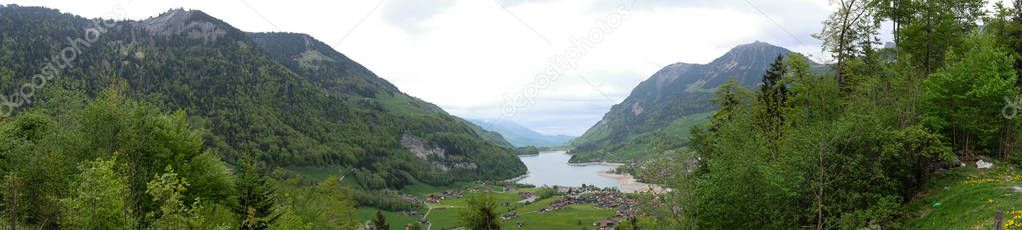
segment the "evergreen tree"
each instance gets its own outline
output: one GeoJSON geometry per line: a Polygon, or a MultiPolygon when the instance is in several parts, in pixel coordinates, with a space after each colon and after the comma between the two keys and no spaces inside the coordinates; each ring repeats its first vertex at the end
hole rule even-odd
{"type": "Polygon", "coordinates": [[[483,194],[470,198],[468,201],[468,206],[460,214],[463,225],[469,229],[476,230],[499,230],[500,228],[497,211],[497,204],[491,194],[483,194]]]}
{"type": "Polygon", "coordinates": [[[716,125],[731,120],[739,109],[741,102],[740,87],[734,78],[732,78],[727,83],[720,85],[715,92],[715,96],[712,101],[721,107],[711,115],[712,121],[711,131],[715,129],[716,125]]]}
{"type": "Polygon", "coordinates": [[[274,198],[274,191],[272,186],[269,182],[262,169],[263,167],[262,163],[251,159],[245,159],[242,164],[239,172],[236,177],[239,204],[235,211],[236,214],[242,217],[242,229],[266,229],[279,215],[275,213],[276,201],[274,198]]]}
{"type": "Polygon", "coordinates": [[[389,230],[390,228],[384,216],[381,211],[377,211],[376,214],[375,218],[373,221],[373,225],[375,229],[380,230],[389,230]]]}
{"type": "Polygon", "coordinates": [[[776,150],[777,143],[782,137],[782,129],[785,121],[783,111],[787,107],[788,91],[786,84],[782,79],[787,73],[787,69],[785,65],[784,56],[779,55],[771,65],[767,72],[764,74],[760,88],[760,93],[757,98],[760,104],[757,116],[759,125],[768,139],[773,145],[772,149],[776,150]]]}
{"type": "Polygon", "coordinates": [[[342,230],[356,227],[359,224],[355,216],[355,207],[349,195],[342,190],[340,177],[332,176],[325,179],[312,188],[312,192],[303,204],[303,208],[316,214],[316,229],[338,229],[342,230]]]}

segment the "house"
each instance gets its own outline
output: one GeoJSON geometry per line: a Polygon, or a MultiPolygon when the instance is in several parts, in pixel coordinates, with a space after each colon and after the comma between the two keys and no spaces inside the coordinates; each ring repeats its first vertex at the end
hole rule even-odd
{"type": "Polygon", "coordinates": [[[614,228],[618,226],[619,222],[614,220],[606,219],[602,220],[598,220],[594,225],[595,225],[597,229],[605,230],[609,230],[614,228]]]}

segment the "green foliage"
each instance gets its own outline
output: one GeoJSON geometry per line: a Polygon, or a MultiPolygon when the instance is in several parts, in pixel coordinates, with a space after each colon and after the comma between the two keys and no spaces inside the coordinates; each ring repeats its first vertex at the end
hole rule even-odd
{"type": "Polygon", "coordinates": [[[225,205],[209,201],[202,201],[199,205],[200,209],[197,210],[197,215],[203,217],[203,223],[199,229],[215,229],[220,230],[239,229],[241,221],[239,217],[234,213],[232,212],[231,208],[225,205]]]}
{"type": "MultiPolygon", "coordinates": [[[[73,68],[62,69],[60,81],[52,81],[34,94],[32,108],[48,108],[50,114],[64,113],[62,106],[76,106],[86,99],[104,95],[103,90],[119,83],[121,96],[147,101],[149,110],[91,114],[83,124],[98,135],[83,135],[85,147],[99,149],[84,158],[115,152],[120,142],[134,143],[122,129],[147,130],[161,125],[151,122],[131,126],[109,122],[126,119],[157,107],[171,111],[185,111],[192,117],[181,125],[208,129],[179,135],[172,142],[183,146],[167,150],[191,153],[204,142],[215,157],[232,164],[239,164],[241,158],[251,155],[271,166],[318,166],[341,165],[370,170],[381,180],[367,180],[376,188],[399,188],[409,184],[408,176],[423,182],[444,185],[456,180],[501,179],[513,177],[525,172],[525,166],[514,158],[512,149],[495,145],[503,139],[486,136],[487,141],[469,125],[444,112],[438,107],[405,94],[361,65],[306,35],[279,33],[245,33],[198,11],[185,13],[190,21],[209,22],[227,34],[213,42],[191,39],[186,36],[165,37],[141,32],[140,23],[125,21],[103,34],[102,39],[88,47],[88,55],[79,55],[73,68]],[[476,140],[459,146],[465,161],[484,166],[468,172],[447,172],[431,167],[431,163],[415,157],[399,144],[403,134],[420,136],[457,135],[476,140]]],[[[0,49],[23,56],[0,55],[0,76],[31,76],[40,70],[36,60],[47,59],[66,45],[65,37],[80,38],[82,28],[92,24],[90,20],[49,9],[9,5],[0,7],[0,22],[7,33],[0,33],[0,49]]],[[[199,196],[220,200],[232,189],[206,190],[209,186],[195,176],[204,175],[174,164],[182,175],[193,181],[189,199],[199,196]],[[205,192],[223,192],[219,194],[195,194],[205,192]]],[[[129,177],[131,190],[138,190],[165,165],[157,165],[155,170],[129,177]]],[[[0,81],[0,92],[10,92],[24,83],[16,79],[0,81]]],[[[135,150],[166,157],[152,148],[166,143],[152,142],[135,150]]],[[[135,156],[117,158],[126,161],[135,156]]],[[[124,154],[134,154],[138,152],[120,151],[124,154]]]]}
{"type": "Polygon", "coordinates": [[[316,185],[313,189],[313,193],[309,195],[303,206],[305,211],[311,214],[315,214],[315,229],[347,229],[356,227],[359,223],[355,218],[355,211],[354,204],[349,195],[342,188],[339,177],[329,177],[316,185]]]}
{"type": "Polygon", "coordinates": [[[114,160],[98,160],[83,163],[79,165],[80,174],[75,178],[75,182],[70,187],[70,196],[60,200],[62,217],[60,221],[62,227],[68,229],[105,229],[134,228],[136,224],[126,205],[128,196],[127,179],[114,171],[114,160]]]}
{"type": "Polygon", "coordinates": [[[515,148],[516,155],[535,155],[540,153],[539,149],[533,146],[524,146],[526,147],[521,147],[515,148]]]}
{"type": "Polygon", "coordinates": [[[382,213],[379,211],[377,211],[376,216],[372,223],[374,228],[380,230],[386,230],[390,229],[390,227],[382,213]]]}
{"type": "Polygon", "coordinates": [[[353,229],[360,225],[355,216],[354,202],[346,189],[342,186],[338,177],[329,177],[312,186],[302,186],[298,180],[290,180],[279,182],[281,190],[276,193],[278,199],[283,206],[274,214],[280,216],[270,227],[276,229],[288,229],[292,227],[319,229],[353,229]]]}
{"type": "MultiPolygon", "coordinates": [[[[653,198],[647,212],[654,214],[653,222],[666,228],[748,229],[785,229],[816,225],[826,228],[852,229],[894,226],[902,203],[907,201],[929,176],[934,164],[956,159],[940,134],[929,131],[920,125],[903,126],[902,117],[894,108],[915,101],[910,97],[898,98],[891,96],[905,91],[893,83],[900,84],[911,76],[896,76],[885,79],[864,79],[861,83],[848,86],[862,88],[849,91],[862,96],[845,98],[835,79],[809,72],[806,64],[798,59],[792,59],[785,63],[788,74],[782,80],[790,93],[786,106],[777,109],[784,122],[774,123],[782,119],[764,119],[768,106],[779,106],[764,98],[771,98],[769,89],[758,92],[758,100],[743,99],[741,87],[722,87],[718,100],[722,105],[709,129],[693,128],[692,147],[701,159],[675,158],[675,163],[663,165],[677,172],[650,176],[654,180],[675,189],[672,193],[653,198]],[[693,162],[697,162],[699,170],[693,170],[693,162]],[[775,126],[776,130],[761,128],[775,126]]],[[[847,77],[863,73],[848,71],[847,77]]],[[[775,78],[768,72],[767,78],[775,78]]]]}
{"type": "Polygon", "coordinates": [[[241,223],[241,229],[265,229],[272,224],[277,217],[276,212],[276,202],[272,185],[270,184],[260,163],[252,160],[245,160],[242,164],[239,172],[236,176],[238,191],[238,205],[234,213],[244,218],[241,223]]]}
{"type": "Polygon", "coordinates": [[[498,217],[497,203],[491,194],[481,194],[473,197],[468,200],[468,206],[459,214],[463,225],[469,229],[478,230],[498,230],[501,228],[498,217]]]}
{"type": "Polygon", "coordinates": [[[788,107],[788,101],[789,95],[785,79],[787,69],[785,66],[784,56],[778,56],[775,61],[764,75],[763,79],[763,83],[760,87],[760,91],[757,98],[760,105],[757,112],[756,118],[761,130],[765,133],[773,151],[777,151],[778,144],[783,135],[781,132],[785,122],[783,113],[788,107]]]}
{"type": "Polygon", "coordinates": [[[197,211],[202,209],[199,200],[189,205],[184,204],[184,194],[189,184],[185,178],[181,178],[176,174],[172,168],[168,166],[165,173],[158,176],[147,184],[147,188],[146,193],[152,197],[154,202],[158,204],[159,210],[147,214],[148,217],[154,219],[148,228],[153,229],[198,229],[203,225],[204,219],[197,211]]]}
{"type": "Polygon", "coordinates": [[[899,16],[903,19],[898,28],[899,45],[899,52],[909,58],[927,74],[939,70],[947,60],[946,54],[961,44],[969,32],[977,28],[977,23],[983,14],[984,0],[915,0],[904,3],[899,7],[906,8],[898,12],[899,16]]]}
{"type": "Polygon", "coordinates": [[[1012,57],[1002,50],[992,36],[975,33],[966,38],[961,51],[952,52],[948,57],[948,67],[932,75],[925,82],[926,90],[924,97],[927,115],[927,124],[934,129],[944,132],[958,149],[970,154],[974,151],[992,155],[997,151],[1000,131],[1005,125],[1005,118],[1001,111],[1005,102],[1004,98],[1013,98],[1018,92],[1015,86],[1017,76],[1012,66],[1013,62],[1012,57]]]}
{"type": "Polygon", "coordinates": [[[299,216],[295,213],[293,205],[288,204],[283,207],[279,210],[281,211],[280,218],[271,225],[269,229],[296,230],[310,230],[314,229],[313,224],[305,221],[299,216]]]}
{"type": "Polygon", "coordinates": [[[554,196],[559,195],[559,192],[555,189],[551,187],[539,187],[535,193],[537,197],[538,195],[538,200],[549,198],[554,196]]]}

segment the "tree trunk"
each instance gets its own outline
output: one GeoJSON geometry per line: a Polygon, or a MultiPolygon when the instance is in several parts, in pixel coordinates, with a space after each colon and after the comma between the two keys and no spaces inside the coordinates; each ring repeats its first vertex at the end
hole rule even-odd
{"type": "Polygon", "coordinates": [[[11,189],[11,193],[12,206],[9,213],[10,217],[10,230],[17,230],[18,202],[18,187],[19,182],[17,176],[10,176],[10,181],[8,182],[11,189]]]}
{"type": "Polygon", "coordinates": [[[823,146],[820,146],[818,153],[819,158],[818,163],[819,174],[818,175],[818,189],[816,193],[817,207],[817,230],[824,230],[823,217],[823,211],[824,185],[824,155],[823,146]]]}
{"type": "Polygon", "coordinates": [[[929,0],[927,0],[925,4],[926,4],[926,19],[925,34],[927,42],[925,48],[924,72],[927,77],[931,72],[931,59],[932,46],[931,48],[932,40],[932,12],[931,5],[929,0]]]}

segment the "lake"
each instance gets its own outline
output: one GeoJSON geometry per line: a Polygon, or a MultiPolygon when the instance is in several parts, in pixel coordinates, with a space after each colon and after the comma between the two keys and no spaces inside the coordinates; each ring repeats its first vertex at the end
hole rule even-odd
{"type": "Polygon", "coordinates": [[[521,161],[527,166],[529,172],[527,176],[518,180],[518,182],[540,186],[551,185],[578,187],[583,184],[592,185],[599,187],[608,187],[621,188],[619,179],[611,178],[607,176],[601,176],[599,173],[617,168],[615,166],[599,164],[577,165],[572,165],[568,163],[571,156],[564,151],[554,151],[552,152],[543,152],[537,155],[526,155],[520,156],[521,161]]]}

